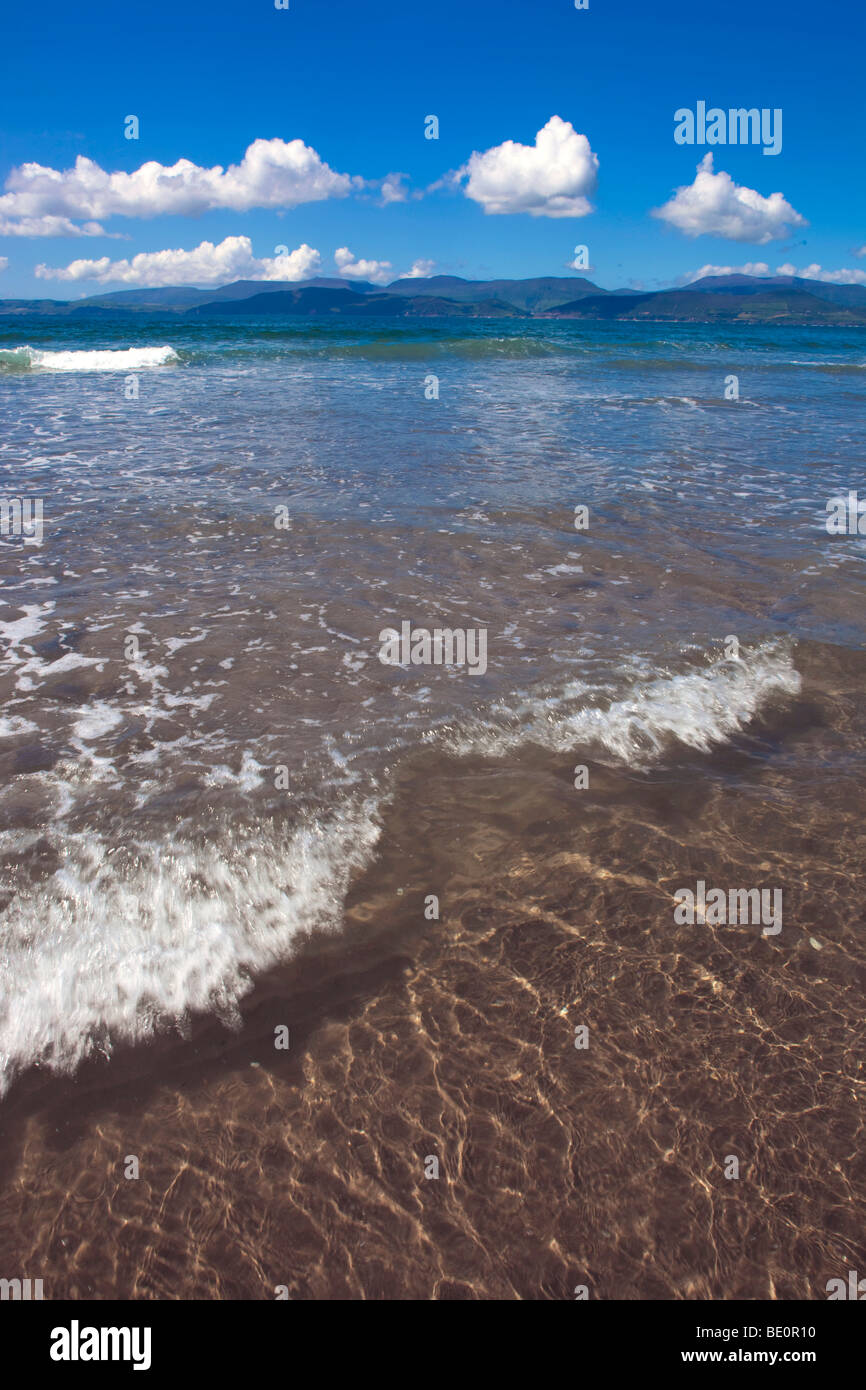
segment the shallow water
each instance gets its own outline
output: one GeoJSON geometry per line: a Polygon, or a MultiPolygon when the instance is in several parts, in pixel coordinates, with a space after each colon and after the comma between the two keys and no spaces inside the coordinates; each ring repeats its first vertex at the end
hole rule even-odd
{"type": "Polygon", "coordinates": [[[134,321],[0,320],[0,495],[43,499],[43,544],[2,540],[0,1034],[4,1241],[56,1296],[268,1296],[281,1283],[296,1297],[568,1297],[577,1282],[606,1297],[812,1297],[863,1256],[862,1088],[863,918],[856,883],[863,852],[863,537],[827,534],[826,502],[861,483],[866,332],[493,322],[215,324],[164,316],[134,321]],[[720,888],[781,888],[784,926],[676,924],[673,895],[700,879],[720,888]],[[381,663],[379,632],[402,624],[487,631],[486,669],[381,663]],[[165,347],[178,355],[163,365],[68,356],[165,347]],[[124,1181],[122,1158],[143,1154],[141,1182],[124,1181]],[[277,1024],[293,1032],[288,1053],[274,1051],[277,1024]],[[440,1157],[440,1181],[423,1178],[426,1156],[440,1157]],[[742,1162],[737,1184],[722,1175],[729,1154],[742,1162]],[[728,375],[738,375],[740,400],[723,398],[728,375]]]}

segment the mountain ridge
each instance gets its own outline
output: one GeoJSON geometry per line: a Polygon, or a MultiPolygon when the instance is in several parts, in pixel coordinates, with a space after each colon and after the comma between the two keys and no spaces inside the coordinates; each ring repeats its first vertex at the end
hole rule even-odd
{"type": "Polygon", "coordinates": [[[384,286],[337,277],[318,277],[298,282],[241,280],[205,290],[187,286],[121,290],[70,301],[43,299],[0,300],[0,316],[93,316],[158,314],[197,318],[232,316],[299,316],[412,317],[431,316],[622,320],[653,319],[684,322],[782,323],[851,326],[866,324],[866,285],[841,285],[795,276],[752,276],[736,274],[703,277],[691,283],[660,290],[607,290],[580,276],[485,280],[466,280],[458,276],[404,277],[384,286]]]}

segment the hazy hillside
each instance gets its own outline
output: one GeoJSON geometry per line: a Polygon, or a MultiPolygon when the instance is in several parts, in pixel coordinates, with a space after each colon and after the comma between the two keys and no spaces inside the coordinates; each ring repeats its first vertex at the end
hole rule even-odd
{"type": "Polygon", "coordinates": [[[737,275],[706,277],[686,286],[651,292],[601,289],[582,277],[540,277],[522,280],[473,281],[444,275],[397,280],[384,288],[365,282],[323,277],[297,282],[239,280],[217,288],[167,287],[122,290],[78,300],[0,300],[1,315],[123,316],[129,314],[229,315],[246,317],[257,315],[457,316],[593,318],[615,320],[662,319],[687,322],[784,322],[833,326],[866,324],[866,286],[838,285],[791,276],[761,277],[737,275]]]}
{"type": "Polygon", "coordinates": [[[257,295],[242,300],[210,302],[189,310],[187,314],[197,317],[230,316],[313,315],[390,316],[462,316],[523,317],[522,311],[512,305],[491,299],[465,303],[430,295],[406,296],[383,293],[363,294],[348,290],[311,287],[257,295]]]}
{"type": "Polygon", "coordinates": [[[684,287],[691,291],[712,291],[718,293],[760,294],[780,288],[793,289],[833,303],[855,308],[866,308],[866,285],[840,285],[793,276],[753,277],[742,275],[705,277],[684,287]]]}
{"type": "Polygon", "coordinates": [[[386,287],[386,293],[405,295],[435,295],[459,302],[475,302],[483,300],[496,299],[531,312],[539,312],[585,295],[600,295],[608,293],[583,277],[546,277],[518,280],[471,281],[448,276],[398,280],[386,287]]]}
{"type": "Polygon", "coordinates": [[[600,318],[616,320],[662,320],[710,323],[716,322],[848,325],[866,324],[866,305],[860,309],[828,301],[825,297],[797,289],[760,285],[743,287],[722,286],[698,289],[692,288],[626,296],[589,297],[573,301],[549,312],[548,317],[579,318],[600,318]]]}

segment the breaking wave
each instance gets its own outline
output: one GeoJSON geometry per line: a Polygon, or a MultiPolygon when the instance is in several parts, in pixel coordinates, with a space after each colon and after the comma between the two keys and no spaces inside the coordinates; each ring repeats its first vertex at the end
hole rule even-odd
{"type": "Polygon", "coordinates": [[[132,348],[119,350],[80,350],[48,351],[25,345],[9,349],[0,349],[0,366],[20,370],[32,369],[67,372],[80,371],[127,371],[162,366],[179,360],[178,353],[170,346],[132,348]]]}
{"type": "MultiPolygon", "coordinates": [[[[39,882],[25,882],[4,911],[0,963],[0,1096],[21,1070],[34,1064],[69,1073],[94,1052],[108,1055],[118,1042],[138,1043],[172,1027],[183,1029],[194,1014],[212,1013],[231,1023],[256,977],[289,957],[298,941],[315,928],[339,929],[350,880],[373,859],[381,830],[378,798],[359,794],[331,814],[312,814],[290,826],[276,821],[219,823],[193,841],[178,828],[164,837],[130,836],[128,819],[123,836],[72,828],[62,812],[45,833],[46,852],[38,857],[54,869],[39,882]]],[[[676,745],[705,752],[741,733],[770,701],[797,695],[802,685],[786,643],[763,643],[735,659],[678,671],[660,671],[634,661],[608,682],[571,681],[556,690],[519,693],[452,727],[429,732],[433,745],[458,756],[498,757],[532,743],[560,753],[586,746],[638,770],[653,765],[676,745]]],[[[92,709],[90,725],[78,734],[91,736],[104,726],[103,710],[92,709]]],[[[19,859],[23,846],[4,837],[0,848],[19,859]]]]}
{"type": "Polygon", "coordinates": [[[3,918],[3,950],[0,959],[0,1096],[19,1072],[34,1064],[69,1073],[92,1053],[109,1054],[115,1042],[140,1042],[172,1026],[182,1028],[194,1013],[212,1012],[229,1022],[236,1020],[239,1000],[252,988],[253,977],[290,955],[294,940],[315,928],[338,928],[350,878],[368,862],[380,833],[377,802],[367,797],[325,819],[312,819],[288,829],[237,829],[195,845],[175,835],[155,842],[112,844],[93,832],[70,834],[65,827],[52,839],[61,864],[48,880],[12,899],[3,918]]]}
{"type": "Polygon", "coordinates": [[[575,681],[550,694],[533,694],[493,706],[486,717],[478,718],[446,737],[446,746],[459,756],[475,755],[499,757],[530,742],[560,753],[582,746],[598,746],[617,760],[637,767],[657,761],[673,741],[704,753],[742,731],[772,697],[797,695],[802,685],[789,651],[783,644],[764,643],[735,661],[718,660],[706,668],[677,674],[631,677],[619,689],[575,681]]]}

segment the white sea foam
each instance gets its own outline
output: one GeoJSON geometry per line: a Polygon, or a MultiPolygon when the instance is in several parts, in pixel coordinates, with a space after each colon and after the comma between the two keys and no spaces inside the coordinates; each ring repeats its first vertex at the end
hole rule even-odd
{"type": "Polygon", "coordinates": [[[11,349],[0,350],[0,366],[65,372],[84,371],[132,371],[166,365],[179,360],[177,352],[169,345],[115,350],[71,350],[55,351],[43,350],[24,345],[11,349]]]}
{"type": "MultiPolygon", "coordinates": [[[[350,879],[372,858],[380,831],[377,803],[359,794],[331,816],[307,819],[291,827],[216,822],[207,836],[191,841],[179,829],[154,838],[130,837],[130,822],[122,823],[116,835],[70,828],[68,820],[84,785],[118,781],[117,769],[86,744],[117,727],[113,706],[101,702],[73,711],[76,756],[42,775],[58,792],[54,821],[44,835],[60,864],[44,882],[22,888],[4,913],[0,970],[0,1096],[18,1072],[35,1063],[68,1072],[94,1051],[108,1053],[116,1041],[141,1042],[163,1027],[182,1026],[191,1014],[211,1011],[231,1021],[255,977],[289,956],[297,939],[315,926],[338,928],[350,879]]],[[[497,705],[451,734],[431,733],[432,740],[456,753],[498,757],[531,742],[562,753],[586,746],[635,767],[648,767],[675,743],[705,752],[743,730],[771,698],[796,696],[802,683],[786,646],[768,643],[743,653],[743,659],[665,673],[635,662],[608,684],[572,680],[546,693],[530,692],[497,705]]],[[[268,764],[246,752],[239,769],[226,763],[210,768],[207,784],[254,792],[268,764]]],[[[336,747],[328,747],[336,767],[346,763],[336,747]]],[[[160,765],[160,749],[140,756],[160,765]]]]}
{"type": "Polygon", "coordinates": [[[444,740],[452,753],[499,757],[529,742],[563,753],[581,746],[600,746],[616,759],[637,767],[655,761],[673,741],[700,751],[709,751],[746,727],[772,696],[796,696],[802,684],[787,648],[767,642],[735,661],[717,661],[712,665],[682,673],[651,676],[637,675],[618,690],[571,681],[563,688],[546,695],[531,694],[491,709],[488,717],[476,719],[444,740]]]}
{"type": "Polygon", "coordinates": [[[0,738],[16,737],[21,734],[36,731],[38,727],[35,723],[21,716],[15,716],[1,715],[0,720],[0,738]]]}
{"type": "Polygon", "coordinates": [[[52,600],[40,605],[19,605],[17,610],[26,616],[8,622],[0,622],[0,637],[8,643],[11,652],[21,642],[38,635],[45,629],[45,619],[53,612],[55,605],[52,600]]]}
{"type": "Polygon", "coordinates": [[[93,1052],[110,1053],[112,1043],[142,1041],[168,1025],[182,1026],[192,1013],[209,1011],[232,1022],[254,976],[289,956],[294,940],[315,927],[338,927],[349,879],[370,858],[380,832],[376,803],[368,799],[347,806],[325,821],[313,819],[287,830],[233,829],[194,846],[175,834],[155,842],[111,843],[94,832],[71,834],[61,826],[51,839],[62,863],[49,880],[13,899],[4,916],[2,957],[0,961],[0,1096],[20,1070],[36,1063],[67,1073],[93,1052]]]}
{"type": "Polygon", "coordinates": [[[80,716],[72,725],[72,732],[78,738],[86,741],[96,739],[118,726],[123,720],[122,712],[104,701],[97,701],[79,710],[80,716]]]}
{"type": "Polygon", "coordinates": [[[249,749],[244,749],[239,770],[235,772],[228,765],[222,764],[210,767],[205,774],[208,785],[217,786],[235,785],[241,792],[250,792],[263,783],[267,768],[255,759],[249,749]]]}

